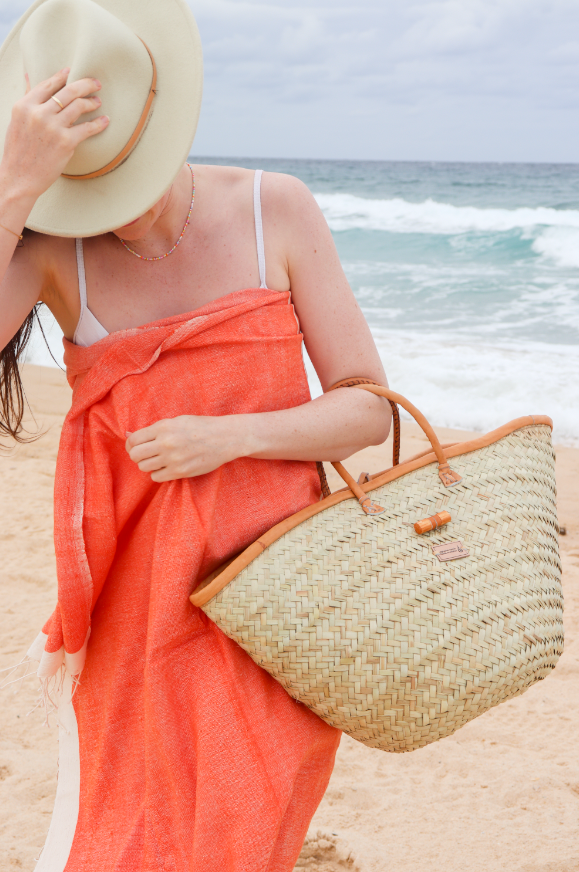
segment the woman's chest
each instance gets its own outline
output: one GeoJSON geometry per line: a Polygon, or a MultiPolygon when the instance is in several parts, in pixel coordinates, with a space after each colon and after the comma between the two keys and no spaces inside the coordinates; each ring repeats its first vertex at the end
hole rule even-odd
{"type": "Polygon", "coordinates": [[[235,290],[259,286],[257,258],[250,245],[245,246],[239,238],[218,245],[215,240],[184,239],[179,247],[167,257],[162,257],[163,252],[151,252],[150,256],[161,257],[161,260],[146,260],[130,253],[114,235],[110,234],[105,238],[84,241],[84,254],[88,307],[109,333],[141,325],[200,308],[235,290]]]}
{"type": "MultiPolygon", "coordinates": [[[[229,188],[219,197],[202,196],[176,247],[176,236],[154,240],[148,236],[124,243],[114,232],[83,240],[82,260],[77,273],[73,245],[67,255],[66,269],[58,268],[51,270],[56,282],[56,297],[63,303],[71,339],[81,313],[81,298],[86,283],[86,306],[109,334],[196,310],[236,291],[266,285],[279,291],[289,291],[290,285],[283,235],[276,231],[276,222],[266,221],[268,232],[263,235],[260,206],[256,207],[245,186],[236,196],[229,188]],[[258,246],[265,256],[259,261],[258,246]]],[[[251,172],[249,181],[253,183],[254,176],[251,172]]]]}

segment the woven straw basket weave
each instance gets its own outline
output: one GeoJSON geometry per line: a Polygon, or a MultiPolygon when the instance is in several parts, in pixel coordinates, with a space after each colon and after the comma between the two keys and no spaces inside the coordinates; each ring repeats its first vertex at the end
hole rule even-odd
{"type": "Polygon", "coordinates": [[[278,524],[196,591],[191,599],[294,697],[332,725],[369,746],[395,752],[411,751],[448,735],[493,706],[519,694],[552,671],[563,649],[562,599],[551,424],[545,416],[521,418],[482,438],[443,449],[423,416],[400,395],[354,380],[343,385],[361,387],[404,405],[413,414],[431,440],[434,450],[356,484],[338,463],[336,467],[350,485],[278,524]],[[451,522],[420,536],[413,523],[447,511],[451,522]],[[439,545],[438,552],[465,555],[442,562],[432,548],[439,545]]]}

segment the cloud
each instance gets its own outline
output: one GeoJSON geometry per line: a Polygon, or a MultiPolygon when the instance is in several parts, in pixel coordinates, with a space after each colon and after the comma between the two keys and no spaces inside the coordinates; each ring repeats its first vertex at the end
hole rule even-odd
{"type": "Polygon", "coordinates": [[[307,129],[312,156],[335,156],[347,146],[352,156],[444,158],[453,159],[576,159],[577,124],[569,111],[579,108],[579,43],[568,36],[579,31],[579,5],[573,0],[448,0],[358,2],[314,0],[303,6],[276,2],[241,2],[237,0],[190,0],[203,38],[207,73],[206,114],[199,137],[214,149],[232,140],[216,119],[221,111],[230,117],[238,140],[249,145],[250,138],[241,128],[240,112],[278,155],[290,141],[297,153],[306,154],[306,137],[297,131],[307,129]],[[356,127],[364,116],[373,119],[360,127],[358,141],[351,129],[347,136],[341,127],[356,127]],[[284,134],[276,144],[271,127],[284,134]]]}
{"type": "Polygon", "coordinates": [[[369,0],[358,3],[313,1],[304,7],[273,2],[252,3],[235,0],[192,0],[204,41],[207,69],[213,78],[237,90],[249,85],[259,90],[277,84],[282,99],[291,94],[292,83],[306,81],[312,98],[326,98],[328,87],[345,89],[348,94],[364,97],[369,84],[381,83],[387,91],[402,92],[415,103],[444,86],[454,92],[463,94],[473,86],[478,93],[495,94],[497,81],[501,80],[504,92],[525,82],[549,90],[555,75],[560,85],[569,72],[569,65],[579,69],[579,46],[570,44],[567,36],[579,27],[579,3],[557,0],[547,4],[541,0],[434,0],[399,4],[396,0],[374,3],[369,0]]]}
{"type": "MultiPolygon", "coordinates": [[[[196,148],[208,154],[380,158],[492,160],[577,160],[579,87],[579,4],[574,0],[357,0],[312,0],[290,3],[286,0],[188,0],[201,30],[205,61],[205,98],[196,148]]],[[[0,34],[5,34],[27,4],[0,0],[0,34]]]]}

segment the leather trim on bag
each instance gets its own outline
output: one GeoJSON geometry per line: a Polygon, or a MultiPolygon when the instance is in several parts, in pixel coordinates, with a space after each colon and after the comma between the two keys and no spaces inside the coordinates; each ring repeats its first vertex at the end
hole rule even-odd
{"type": "MultiPolygon", "coordinates": [[[[343,501],[357,498],[349,488],[334,493],[330,496],[303,509],[273,527],[252,544],[235,559],[201,591],[195,591],[190,598],[193,605],[202,607],[222,590],[268,546],[307,519],[343,501]]],[[[479,438],[445,447],[446,458],[457,457],[487,447],[512,433],[525,427],[541,425],[547,426],[552,430],[553,422],[550,417],[542,415],[520,417],[479,438]]],[[[432,450],[423,456],[419,455],[374,477],[368,482],[359,486],[366,493],[416,470],[437,462],[437,458],[432,450]]]]}

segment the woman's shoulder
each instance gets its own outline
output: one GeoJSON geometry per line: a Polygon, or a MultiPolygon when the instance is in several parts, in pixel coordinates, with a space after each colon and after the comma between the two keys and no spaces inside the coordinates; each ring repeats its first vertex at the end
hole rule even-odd
{"type": "MultiPolygon", "coordinates": [[[[256,170],[238,166],[216,165],[195,165],[193,169],[199,178],[205,180],[213,186],[225,189],[233,195],[237,190],[242,194],[246,191],[249,184],[253,184],[256,170]]],[[[305,184],[298,178],[288,174],[263,170],[261,189],[263,197],[267,198],[272,204],[276,202],[287,203],[287,199],[296,197],[307,200],[313,200],[311,193],[305,184]]]]}
{"type": "MultiPolygon", "coordinates": [[[[261,206],[264,225],[268,228],[269,242],[275,242],[280,250],[292,240],[317,232],[322,214],[313,196],[305,184],[296,177],[283,173],[264,171],[261,181],[261,206]]],[[[232,215],[252,222],[254,213],[253,187],[256,170],[235,166],[209,165],[193,166],[201,202],[211,204],[207,220],[213,220],[218,224],[222,221],[230,221],[232,215]]]]}

